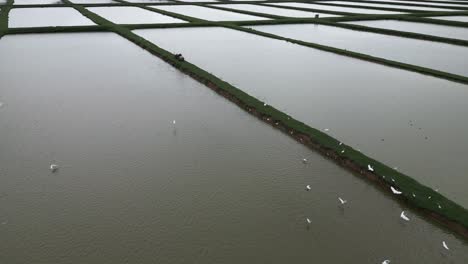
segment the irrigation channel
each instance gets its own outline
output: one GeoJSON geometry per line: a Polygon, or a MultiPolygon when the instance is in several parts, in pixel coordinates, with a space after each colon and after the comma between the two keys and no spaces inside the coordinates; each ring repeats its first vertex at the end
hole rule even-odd
{"type": "Polygon", "coordinates": [[[0,263],[276,263],[314,261],[325,263],[468,263],[468,151],[468,103],[468,3],[461,1],[336,1],[246,1],[0,0],[0,235],[4,241],[0,246],[0,263]]]}

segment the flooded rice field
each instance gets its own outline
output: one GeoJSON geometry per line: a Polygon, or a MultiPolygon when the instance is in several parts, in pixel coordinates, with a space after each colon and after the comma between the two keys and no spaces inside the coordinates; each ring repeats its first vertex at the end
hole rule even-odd
{"type": "Polygon", "coordinates": [[[122,24],[159,23],[184,23],[185,21],[160,14],[159,13],[143,9],[136,7],[89,7],[88,10],[99,15],[108,20],[112,22],[122,24]]]}
{"type": "Polygon", "coordinates": [[[358,5],[361,6],[373,7],[380,8],[378,7],[385,8],[406,9],[416,10],[427,11],[451,11],[450,8],[434,7],[424,7],[412,6],[402,5],[386,4],[366,3],[351,2],[343,1],[331,1],[326,3],[335,4],[358,5]]]}
{"type": "MultiPolygon", "coordinates": [[[[467,172],[468,142],[464,138],[468,131],[468,123],[459,121],[457,117],[468,115],[468,109],[465,105],[468,94],[468,86],[427,76],[378,65],[280,41],[222,28],[207,28],[203,29],[182,29],[138,30],[137,33],[164,48],[176,53],[191,54],[187,59],[258,98],[315,128],[327,129],[329,134],[373,157],[412,176],[468,207],[468,198],[465,191],[468,184],[467,172]],[[184,42],[176,41],[182,37],[190,41],[184,42]],[[307,74],[300,69],[306,68],[307,74]]],[[[294,32],[299,25],[277,26],[285,32],[294,32]]],[[[269,32],[278,32],[265,26],[256,29],[269,32]]]]}
{"type": "Polygon", "coordinates": [[[95,25],[92,21],[87,18],[83,16],[77,11],[72,8],[64,7],[56,7],[52,8],[16,8],[11,10],[9,16],[9,26],[13,28],[30,27],[39,27],[62,26],[95,25]]]}
{"type": "Polygon", "coordinates": [[[468,28],[448,26],[444,25],[438,25],[423,23],[408,22],[404,21],[392,20],[379,20],[375,21],[365,21],[349,22],[347,23],[371,27],[373,27],[411,32],[424,34],[449,38],[468,40],[468,28]]]}
{"type": "Polygon", "coordinates": [[[88,263],[119,262],[123,259],[140,263],[183,263],[196,261],[202,263],[236,263],[250,261],[276,263],[316,259],[332,263],[344,263],[351,257],[363,263],[379,263],[385,260],[406,263],[461,263],[468,258],[468,245],[442,229],[424,220],[415,212],[399,204],[370,185],[247,114],[210,90],[116,35],[101,33],[8,36],[0,41],[2,84],[2,100],[6,102],[0,113],[0,173],[2,181],[0,188],[1,220],[0,233],[5,243],[1,244],[2,260],[14,259],[17,263],[88,263]],[[60,166],[56,173],[50,172],[48,166],[52,161],[60,166]],[[399,216],[403,209],[410,221],[404,221],[399,216]],[[443,248],[442,241],[451,247],[449,253],[443,248]],[[314,186],[312,191],[304,190],[307,184],[314,186]],[[338,196],[348,202],[340,206],[338,196]]]}
{"type": "Polygon", "coordinates": [[[155,8],[180,14],[201,19],[215,21],[221,21],[256,20],[265,20],[269,18],[247,15],[243,14],[234,12],[219,10],[206,7],[194,6],[184,6],[180,5],[178,6],[155,6],[155,8]]]}
{"type": "MultiPolygon", "coordinates": [[[[275,27],[259,27],[256,29],[283,36],[334,47],[367,54],[401,62],[422,66],[461,75],[468,76],[468,62],[466,59],[468,55],[468,51],[465,47],[442,43],[432,42],[368,32],[352,30],[330,26],[320,25],[282,25],[275,27]],[[308,31],[308,35],[303,33],[308,31]]],[[[359,24],[367,24],[365,23],[356,23],[359,24]]]]}
{"type": "MultiPolygon", "coordinates": [[[[393,1],[399,5],[382,5],[416,10],[404,13],[381,10],[293,2],[231,3],[225,1],[113,0],[25,0],[10,1],[0,0],[0,238],[0,263],[174,263],[328,263],[391,264],[395,263],[468,264],[468,161],[468,103],[468,61],[466,28],[452,26],[445,20],[461,21],[465,18],[434,1],[431,7],[414,8],[404,0],[393,1]],[[337,21],[429,35],[425,40],[341,28],[337,21]],[[437,23],[398,22],[401,18],[424,22],[415,11],[424,9],[437,23]],[[300,45],[300,41],[320,44],[326,51],[300,45]],[[252,15],[210,7],[224,7],[260,14],[252,15]],[[417,65],[413,67],[386,63],[383,59],[417,65]],[[325,10],[321,12],[292,9],[287,6],[325,10]],[[372,56],[356,60],[352,51],[372,56]],[[445,43],[435,42],[431,36],[446,37],[445,43]],[[40,6],[49,4],[66,4],[58,7],[40,6]],[[353,14],[330,14],[339,11],[353,14]],[[289,42],[275,38],[287,37],[289,42]]],[[[326,3],[366,4],[334,0],[326,3]]]]}
{"type": "Polygon", "coordinates": [[[344,12],[360,14],[399,14],[400,12],[389,11],[374,9],[354,8],[337,6],[323,5],[304,3],[286,2],[288,3],[272,3],[272,5],[291,7],[305,8],[316,9],[332,11],[340,12],[344,12]]]}
{"type": "Polygon", "coordinates": [[[326,13],[309,12],[301,11],[297,10],[287,9],[276,7],[264,6],[249,4],[231,4],[229,5],[217,5],[217,6],[234,9],[246,11],[257,12],[266,14],[282,16],[289,17],[315,17],[317,14],[320,17],[335,17],[339,15],[328,14],[326,13]]]}
{"type": "Polygon", "coordinates": [[[428,18],[436,19],[447,20],[451,21],[468,22],[468,16],[439,16],[435,17],[430,17],[428,18]]]}

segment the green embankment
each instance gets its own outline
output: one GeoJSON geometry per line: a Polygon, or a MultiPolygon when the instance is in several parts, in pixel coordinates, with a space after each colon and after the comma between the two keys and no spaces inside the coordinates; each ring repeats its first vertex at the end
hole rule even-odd
{"type": "Polygon", "coordinates": [[[14,0],[7,0],[6,5],[3,6],[0,10],[0,40],[6,33],[7,35],[8,29],[9,13],[11,9],[13,4],[14,4],[14,0]]]}
{"type": "MultiPolygon", "coordinates": [[[[322,132],[307,125],[268,105],[261,101],[187,61],[182,62],[177,60],[171,53],[135,34],[129,29],[112,23],[78,5],[71,4],[68,0],[64,0],[84,15],[99,25],[107,28],[134,43],[189,75],[232,100],[248,111],[254,113],[265,120],[271,120],[271,124],[284,128],[295,136],[305,136],[318,150],[339,163],[349,168],[353,168],[364,175],[375,177],[389,193],[389,186],[393,186],[404,193],[395,197],[406,201],[410,204],[425,211],[458,233],[468,237],[468,211],[464,208],[428,187],[423,185],[410,177],[399,172],[379,162],[344,144],[322,132]],[[372,165],[375,171],[371,173],[367,169],[368,165],[372,165]]],[[[242,29],[235,25],[226,24],[223,26],[238,30],[249,31],[249,29],[242,29]]]]}

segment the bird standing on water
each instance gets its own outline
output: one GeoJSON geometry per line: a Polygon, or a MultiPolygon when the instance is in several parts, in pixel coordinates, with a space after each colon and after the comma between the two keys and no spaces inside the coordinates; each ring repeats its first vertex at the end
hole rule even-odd
{"type": "Polygon", "coordinates": [[[306,191],[310,191],[311,190],[311,186],[309,185],[306,186],[306,191]]]}
{"type": "Polygon", "coordinates": [[[59,167],[57,167],[59,166],[55,164],[51,164],[50,167],[51,172],[53,172],[53,173],[57,171],[59,167]]]}

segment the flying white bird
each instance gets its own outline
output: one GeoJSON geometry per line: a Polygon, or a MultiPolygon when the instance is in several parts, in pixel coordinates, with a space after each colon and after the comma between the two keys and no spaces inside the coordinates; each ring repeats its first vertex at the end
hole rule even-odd
{"type": "Polygon", "coordinates": [[[51,164],[50,167],[50,169],[52,172],[56,172],[58,169],[58,165],[54,164],[51,164]]]}
{"type": "Polygon", "coordinates": [[[443,247],[447,250],[450,250],[445,241],[442,242],[443,247]]]}
{"type": "Polygon", "coordinates": [[[402,211],[400,215],[400,219],[401,218],[406,221],[410,221],[410,219],[405,215],[405,211],[402,211]]]}
{"type": "Polygon", "coordinates": [[[391,261],[387,259],[388,260],[385,260],[381,263],[384,264],[390,264],[391,261]]]}
{"type": "Polygon", "coordinates": [[[311,224],[312,223],[310,219],[308,218],[306,218],[306,222],[309,224],[311,224]]]}
{"type": "Polygon", "coordinates": [[[310,191],[311,189],[310,185],[307,185],[306,188],[307,191],[310,191]]]}
{"type": "Polygon", "coordinates": [[[398,195],[403,194],[401,193],[403,192],[399,191],[392,186],[390,187],[393,194],[397,194],[398,195]]]}
{"type": "Polygon", "coordinates": [[[370,165],[367,166],[368,171],[369,171],[373,172],[374,170],[374,168],[370,165]]]}
{"type": "Polygon", "coordinates": [[[347,203],[347,200],[345,200],[340,197],[338,197],[339,200],[342,205],[347,203]]]}

